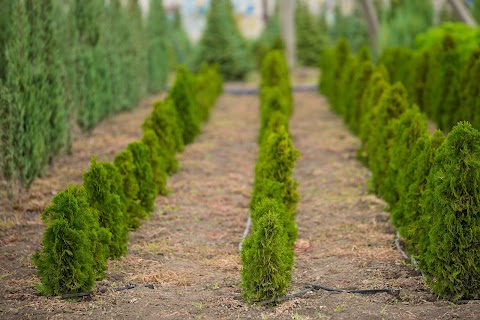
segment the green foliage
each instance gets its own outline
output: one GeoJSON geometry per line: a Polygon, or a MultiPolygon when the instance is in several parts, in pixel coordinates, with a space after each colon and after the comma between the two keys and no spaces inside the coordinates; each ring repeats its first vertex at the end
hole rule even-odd
{"type": "Polygon", "coordinates": [[[393,134],[393,143],[389,150],[389,166],[387,170],[387,175],[383,195],[384,200],[388,202],[393,209],[399,200],[404,196],[406,190],[410,184],[409,177],[406,176],[405,165],[413,160],[411,156],[417,140],[428,135],[428,125],[426,117],[415,105],[406,111],[397,119],[390,122],[391,129],[393,134]]]}
{"type": "Polygon", "coordinates": [[[163,4],[163,0],[151,0],[149,3],[149,7],[146,25],[146,32],[148,36],[148,90],[150,93],[154,93],[158,92],[166,87],[168,74],[167,35],[168,26],[167,19],[163,4]]]}
{"type": "Polygon", "coordinates": [[[158,139],[161,148],[166,158],[164,158],[167,172],[170,174],[177,172],[179,165],[176,156],[176,151],[183,151],[184,147],[181,128],[176,110],[171,99],[167,99],[164,101],[161,100],[154,103],[154,108],[150,115],[146,119],[142,127],[144,131],[150,129],[154,131],[158,139]]]}
{"type": "Polygon", "coordinates": [[[297,2],[296,6],[295,17],[296,45],[297,59],[300,64],[304,66],[316,66],[321,53],[327,42],[326,29],[320,29],[320,25],[316,22],[316,18],[310,13],[308,4],[303,0],[297,2]]]}
{"type": "Polygon", "coordinates": [[[480,244],[480,201],[477,189],[480,178],[480,133],[467,122],[461,122],[454,127],[438,150],[435,159],[435,165],[428,178],[427,188],[424,199],[426,209],[434,209],[423,213],[431,215],[426,221],[429,227],[421,239],[419,246],[420,256],[420,265],[436,294],[456,300],[461,299],[478,299],[480,291],[480,256],[479,252],[480,244]]]}
{"type": "Polygon", "coordinates": [[[367,28],[363,14],[357,7],[348,15],[346,16],[342,13],[341,4],[336,2],[335,6],[333,23],[330,24],[328,30],[329,36],[332,42],[335,42],[343,38],[349,42],[353,52],[357,52],[362,46],[369,45],[369,41],[367,28]]]}
{"type": "Polygon", "coordinates": [[[164,150],[162,150],[159,140],[154,130],[146,128],[143,133],[142,142],[148,147],[150,156],[149,161],[152,169],[153,177],[154,182],[157,188],[159,194],[163,195],[167,195],[168,191],[166,187],[168,174],[167,173],[166,162],[165,160],[167,157],[164,150]]]}
{"type": "Polygon", "coordinates": [[[354,133],[358,134],[360,130],[361,118],[364,113],[362,109],[364,95],[370,82],[371,77],[374,74],[375,68],[371,61],[364,61],[358,68],[358,72],[354,75],[351,92],[352,98],[350,107],[346,113],[346,121],[351,129],[354,133]]]}
{"type": "Polygon", "coordinates": [[[83,179],[89,205],[93,210],[99,223],[100,227],[107,229],[111,235],[111,240],[108,244],[110,258],[116,258],[120,257],[126,253],[128,237],[127,218],[127,213],[123,199],[124,195],[122,185],[122,178],[116,167],[107,162],[102,162],[98,163],[96,157],[93,157],[90,164],[90,169],[84,173],[83,179]]]}
{"type": "Polygon", "coordinates": [[[197,103],[198,107],[198,111],[201,116],[201,120],[205,121],[209,119],[211,109],[215,104],[217,98],[223,90],[222,85],[222,80],[220,75],[216,66],[208,66],[204,65],[196,76],[196,86],[195,99],[197,103]]]}
{"type": "Polygon", "coordinates": [[[335,58],[335,62],[333,70],[333,75],[331,84],[329,94],[329,98],[330,102],[335,110],[338,111],[338,98],[341,93],[341,87],[342,76],[350,58],[351,58],[349,42],[345,38],[341,38],[336,45],[334,54],[335,58]]]}
{"type": "Polygon", "coordinates": [[[154,181],[153,176],[152,168],[149,161],[150,157],[150,153],[148,148],[142,141],[130,143],[126,148],[132,153],[133,159],[133,163],[135,167],[135,176],[139,186],[138,198],[142,207],[143,207],[146,213],[152,212],[154,208],[154,201],[158,192],[157,188],[154,181]]]}
{"type": "Polygon", "coordinates": [[[251,67],[251,63],[246,44],[239,31],[234,18],[232,5],[230,1],[220,0],[211,0],[210,7],[207,17],[206,27],[196,49],[195,55],[191,64],[195,72],[203,64],[217,64],[224,79],[229,80],[244,80],[251,67]]]}
{"type": "MultiPolygon", "coordinates": [[[[260,69],[264,58],[271,50],[280,49],[275,47],[278,41],[282,42],[281,37],[280,24],[279,19],[277,15],[274,15],[269,18],[265,27],[259,37],[253,41],[250,47],[251,55],[254,57],[256,69],[260,69]]],[[[281,46],[283,49],[283,42],[281,46]]]]}
{"type": "Polygon", "coordinates": [[[439,129],[431,136],[423,136],[418,139],[413,149],[405,170],[403,188],[404,193],[399,202],[392,210],[392,223],[398,228],[400,235],[404,238],[408,251],[414,254],[418,253],[417,245],[423,230],[426,226],[422,224],[422,200],[427,182],[427,178],[434,164],[434,161],[437,150],[445,139],[443,134],[439,129]]]}
{"type": "Polygon", "coordinates": [[[404,86],[408,85],[410,79],[411,69],[410,63],[411,63],[413,56],[413,51],[408,48],[386,48],[382,53],[379,59],[379,63],[384,65],[388,71],[392,83],[401,82],[404,86]]]}
{"type": "Polygon", "coordinates": [[[283,121],[281,121],[284,125],[288,125],[288,115],[290,111],[284,92],[282,92],[280,88],[276,86],[272,87],[268,87],[263,90],[262,94],[264,97],[260,107],[261,108],[260,117],[260,128],[259,132],[258,141],[259,145],[261,145],[263,140],[267,134],[271,132],[269,129],[269,122],[271,121],[274,114],[278,113],[280,115],[277,117],[282,117],[283,121]]]}
{"type": "Polygon", "coordinates": [[[372,172],[372,182],[374,190],[382,196],[385,191],[385,183],[389,166],[390,158],[389,151],[393,143],[393,128],[389,125],[392,120],[397,119],[407,110],[408,105],[406,91],[399,82],[386,90],[383,94],[377,106],[372,111],[372,116],[369,127],[370,136],[368,140],[368,152],[369,166],[372,172]]]}
{"type": "Polygon", "coordinates": [[[106,229],[100,228],[94,213],[89,207],[83,187],[69,186],[65,191],[61,192],[54,197],[50,206],[42,214],[42,221],[47,224],[42,243],[43,247],[42,252],[37,252],[32,258],[37,268],[41,281],[39,288],[40,292],[46,295],[59,295],[67,293],[76,293],[92,290],[96,278],[103,278],[103,273],[106,268],[106,261],[109,250],[105,244],[109,242],[109,234],[106,229]]]}
{"type": "Polygon", "coordinates": [[[12,16],[14,16],[13,12],[15,1],[9,0],[0,0],[0,81],[5,81],[6,73],[6,67],[5,46],[10,36],[9,28],[12,16]]]}
{"type": "Polygon", "coordinates": [[[477,77],[480,71],[480,49],[473,52],[462,73],[461,81],[462,87],[460,92],[461,104],[457,106],[452,118],[453,122],[457,122],[466,119],[472,120],[472,124],[476,129],[480,129],[480,118],[479,114],[480,110],[480,102],[478,98],[480,91],[480,84],[477,77]]]}
{"type": "Polygon", "coordinates": [[[174,12],[173,18],[168,21],[169,22],[168,43],[172,50],[174,55],[174,61],[170,63],[170,67],[186,64],[188,60],[189,54],[192,49],[192,45],[188,36],[182,25],[182,20],[180,12],[178,6],[174,12]]]}
{"type": "Polygon", "coordinates": [[[196,102],[194,94],[195,92],[192,75],[188,73],[185,67],[181,66],[177,71],[177,76],[174,84],[169,93],[169,97],[172,101],[176,109],[182,133],[183,141],[186,144],[192,143],[197,135],[200,133],[200,115],[198,113],[198,106],[196,102]]]}
{"type": "Polygon", "coordinates": [[[250,301],[271,300],[284,296],[291,280],[294,260],[293,252],[290,248],[290,244],[282,223],[286,216],[288,215],[282,205],[273,199],[265,199],[257,205],[252,213],[252,216],[258,216],[258,220],[255,225],[253,233],[245,239],[242,249],[241,256],[243,267],[241,273],[242,279],[241,286],[243,290],[243,296],[250,301]]]}
{"type": "Polygon", "coordinates": [[[127,149],[117,154],[114,160],[114,164],[122,178],[122,188],[123,186],[125,196],[123,200],[125,205],[128,219],[128,226],[130,229],[134,229],[138,228],[140,224],[140,220],[146,218],[148,214],[141,204],[140,195],[140,184],[137,178],[136,173],[137,169],[135,165],[132,152],[127,149]]]}
{"type": "Polygon", "coordinates": [[[262,105],[266,97],[266,93],[270,87],[278,87],[284,96],[287,104],[288,111],[287,115],[290,116],[293,112],[293,97],[291,91],[291,85],[289,72],[284,54],[278,50],[273,50],[268,53],[262,63],[260,88],[261,94],[260,96],[262,105]]]}
{"type": "Polygon", "coordinates": [[[412,100],[412,102],[416,104],[424,111],[425,100],[424,95],[429,72],[430,64],[430,54],[428,49],[413,55],[412,58],[413,60],[411,66],[412,69],[410,75],[410,79],[406,84],[410,83],[407,88],[409,95],[412,100]]]}

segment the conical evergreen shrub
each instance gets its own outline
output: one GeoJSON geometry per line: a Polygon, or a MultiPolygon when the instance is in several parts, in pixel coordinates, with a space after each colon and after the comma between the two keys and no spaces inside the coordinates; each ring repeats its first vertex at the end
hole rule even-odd
{"type": "Polygon", "coordinates": [[[184,66],[181,66],[177,71],[177,76],[174,84],[169,93],[169,97],[172,101],[176,109],[180,125],[181,125],[183,141],[186,144],[193,142],[195,138],[200,132],[200,116],[198,113],[198,107],[192,89],[190,75],[184,66]]]}
{"type": "Polygon", "coordinates": [[[268,88],[277,87],[284,96],[287,104],[288,116],[290,116],[293,112],[293,99],[289,72],[284,54],[278,50],[273,50],[267,54],[262,63],[261,74],[260,93],[261,105],[267,97],[268,88]]]}
{"type": "Polygon", "coordinates": [[[358,135],[360,130],[361,121],[363,112],[362,107],[362,100],[369,84],[370,79],[373,75],[375,68],[371,61],[367,61],[362,63],[354,77],[351,92],[352,90],[352,96],[351,107],[346,114],[346,121],[352,131],[353,132],[358,135]]]}
{"type": "Polygon", "coordinates": [[[178,171],[179,165],[176,156],[176,151],[183,151],[184,147],[182,132],[180,125],[180,119],[171,99],[167,99],[158,101],[154,103],[154,108],[150,115],[146,119],[142,127],[144,131],[150,129],[154,131],[158,139],[162,151],[164,152],[166,169],[169,174],[172,174],[178,171]]]}
{"type": "Polygon", "coordinates": [[[119,152],[114,159],[114,164],[122,178],[122,187],[123,187],[125,196],[123,200],[125,205],[128,219],[128,227],[131,229],[135,229],[139,227],[140,221],[148,216],[148,214],[142,206],[139,193],[140,193],[140,185],[138,180],[137,182],[136,170],[137,170],[131,150],[126,149],[126,150],[119,152]]]}
{"type": "MultiPolygon", "coordinates": [[[[395,206],[392,212],[392,223],[398,228],[400,235],[404,238],[407,249],[414,255],[418,253],[418,243],[425,227],[428,227],[422,224],[422,201],[427,182],[427,178],[433,166],[437,150],[445,139],[443,134],[439,129],[432,136],[422,137],[418,139],[411,156],[405,171],[405,179],[404,188],[405,194],[403,194],[397,206],[395,206]]],[[[429,215],[430,211],[425,213],[429,215]]]]}
{"type": "Polygon", "coordinates": [[[148,91],[151,93],[156,93],[166,88],[168,72],[167,37],[168,26],[167,18],[162,0],[151,0],[149,3],[149,8],[146,23],[146,32],[148,36],[148,91]]]}
{"type": "Polygon", "coordinates": [[[410,183],[405,175],[405,164],[412,160],[411,155],[417,140],[428,135],[428,121],[425,115],[421,113],[418,107],[415,105],[402,114],[398,119],[391,121],[389,125],[393,134],[392,139],[393,143],[389,150],[389,166],[387,170],[387,175],[382,195],[385,201],[393,208],[404,194],[405,189],[407,189],[410,183]]]}
{"type": "Polygon", "coordinates": [[[280,88],[275,86],[276,87],[270,87],[264,88],[262,95],[265,97],[261,103],[260,122],[260,127],[258,139],[260,145],[266,134],[271,133],[268,129],[270,120],[271,120],[274,113],[278,113],[282,115],[284,119],[283,123],[288,126],[288,116],[290,112],[287,99],[285,96],[284,92],[282,92],[280,88]]]}
{"type": "Polygon", "coordinates": [[[337,43],[334,54],[335,58],[335,62],[333,72],[333,81],[332,81],[330,98],[329,99],[332,107],[338,110],[338,106],[337,99],[340,95],[340,90],[342,90],[340,87],[343,73],[345,68],[347,64],[347,60],[351,57],[349,43],[345,38],[341,38],[337,43]]]}
{"type": "Polygon", "coordinates": [[[384,92],[377,106],[373,111],[369,129],[371,134],[368,140],[368,160],[369,166],[372,172],[372,188],[382,196],[385,190],[385,181],[387,177],[390,159],[389,151],[393,144],[393,128],[389,125],[391,121],[398,118],[406,111],[408,106],[406,90],[400,83],[396,83],[384,92]]]}
{"type": "Polygon", "coordinates": [[[233,13],[233,7],[229,0],[211,0],[210,7],[207,16],[206,26],[199,42],[191,65],[196,72],[202,64],[218,64],[220,72],[225,80],[240,80],[244,79],[251,68],[251,57],[249,57],[246,45],[236,24],[233,13]]]}
{"type": "Polygon", "coordinates": [[[477,77],[480,71],[480,50],[475,50],[472,54],[466,64],[462,73],[462,80],[461,82],[462,86],[460,94],[461,102],[458,106],[456,111],[454,112],[452,120],[456,122],[463,120],[469,120],[476,129],[480,129],[480,102],[478,98],[480,91],[480,84],[477,77]]]}
{"type": "Polygon", "coordinates": [[[154,208],[154,201],[158,193],[158,191],[153,178],[152,168],[149,161],[150,157],[150,153],[148,148],[142,141],[130,143],[127,148],[131,153],[133,157],[133,163],[135,167],[135,176],[139,186],[138,198],[142,206],[147,214],[151,213],[154,208]]]}
{"type": "Polygon", "coordinates": [[[460,122],[451,131],[442,145],[438,150],[435,159],[435,165],[428,178],[427,189],[424,200],[426,208],[434,209],[427,213],[431,215],[428,220],[430,228],[426,234],[422,237],[419,245],[420,257],[420,265],[433,289],[436,294],[456,300],[461,299],[478,299],[480,295],[480,200],[478,192],[478,186],[480,182],[480,133],[467,122],[460,122]]]}
{"type": "Polygon", "coordinates": [[[420,107],[422,111],[426,112],[424,105],[424,100],[425,88],[429,72],[430,60],[430,54],[428,50],[423,51],[413,56],[413,60],[411,68],[411,77],[409,81],[410,85],[407,89],[412,100],[412,102],[416,104],[420,107]]]}
{"type": "Polygon", "coordinates": [[[149,148],[149,152],[150,156],[149,160],[152,170],[153,175],[153,179],[157,188],[159,194],[163,195],[167,195],[168,191],[166,186],[168,177],[167,170],[165,162],[166,157],[165,152],[161,147],[158,138],[155,133],[152,129],[148,129],[143,132],[142,142],[149,148]]]}
{"type": "Polygon", "coordinates": [[[69,186],[67,189],[57,194],[48,208],[42,213],[42,220],[47,226],[43,236],[42,244],[43,250],[34,254],[33,259],[38,271],[41,281],[39,289],[42,294],[49,295],[59,295],[67,293],[76,293],[92,290],[96,279],[103,278],[108,254],[109,233],[105,228],[100,228],[95,215],[88,205],[85,190],[80,186],[69,186]]]}
{"type": "Polygon", "coordinates": [[[95,214],[100,226],[108,230],[111,236],[111,240],[108,244],[110,258],[118,258],[125,254],[127,250],[128,232],[128,219],[125,205],[123,199],[122,177],[115,166],[107,162],[102,162],[98,163],[96,157],[93,157],[90,164],[90,169],[84,173],[83,179],[89,205],[95,214]]]}
{"type": "Polygon", "coordinates": [[[288,216],[283,205],[272,199],[265,199],[257,205],[252,213],[252,216],[259,216],[253,232],[245,240],[242,248],[241,257],[242,263],[241,278],[242,276],[241,286],[243,290],[243,296],[250,301],[271,300],[284,296],[291,280],[294,260],[294,255],[282,222],[284,217],[288,216]]]}

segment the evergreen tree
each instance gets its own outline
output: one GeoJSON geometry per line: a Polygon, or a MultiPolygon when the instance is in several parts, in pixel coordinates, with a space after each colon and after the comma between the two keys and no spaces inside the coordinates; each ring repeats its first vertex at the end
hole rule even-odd
{"type": "Polygon", "coordinates": [[[411,155],[418,139],[428,136],[428,121],[425,115],[419,111],[418,107],[415,105],[410,108],[397,119],[390,122],[391,129],[393,134],[393,143],[388,151],[390,160],[383,194],[384,199],[389,203],[392,208],[396,205],[400,198],[404,196],[405,190],[409,187],[410,182],[405,172],[405,165],[412,161],[411,155]]]}
{"type": "Polygon", "coordinates": [[[124,196],[123,201],[125,205],[127,214],[128,226],[131,229],[135,229],[139,227],[140,221],[148,216],[148,214],[142,206],[139,194],[140,192],[140,184],[137,179],[136,172],[137,169],[135,165],[132,152],[127,149],[117,154],[114,160],[114,164],[121,176],[122,180],[122,185],[124,192],[124,196]]]}
{"type": "Polygon", "coordinates": [[[169,97],[172,101],[177,111],[179,121],[182,131],[183,142],[186,144],[193,142],[195,138],[200,132],[200,121],[198,113],[198,109],[192,88],[191,76],[183,65],[177,71],[177,76],[174,84],[169,93],[169,97]]]}
{"type": "Polygon", "coordinates": [[[167,33],[168,27],[166,15],[162,0],[152,0],[148,3],[150,4],[147,17],[146,30],[148,37],[148,89],[150,93],[156,93],[165,88],[167,83],[168,69],[167,42],[167,33]]]}
{"type": "Polygon", "coordinates": [[[18,129],[14,127],[17,123],[16,114],[17,116],[17,108],[14,104],[12,95],[8,89],[0,83],[0,150],[1,172],[3,177],[10,182],[10,187],[9,196],[11,196],[12,189],[12,183],[17,181],[18,177],[18,173],[16,169],[16,160],[17,156],[16,151],[16,144],[18,141],[14,135],[14,134],[18,129]]]}
{"type": "Polygon", "coordinates": [[[369,166],[372,172],[372,182],[374,190],[383,196],[385,189],[385,182],[387,175],[390,160],[389,151],[393,143],[393,128],[389,125],[392,120],[397,119],[407,110],[408,105],[406,91],[399,82],[385,91],[377,106],[373,111],[369,130],[371,134],[368,140],[368,156],[369,166]]]}
{"type": "Polygon", "coordinates": [[[265,97],[261,103],[260,122],[260,127],[258,139],[258,143],[261,144],[263,140],[270,132],[268,129],[270,120],[271,120],[274,113],[278,113],[283,116],[283,124],[288,126],[288,122],[289,108],[287,100],[284,94],[279,87],[269,87],[264,89],[263,93],[264,97],[265,97]]]}
{"type": "Polygon", "coordinates": [[[151,114],[147,118],[142,126],[144,131],[151,129],[154,131],[157,137],[161,148],[165,154],[166,168],[168,173],[172,174],[178,171],[179,165],[176,156],[176,151],[183,151],[184,147],[182,132],[180,125],[178,115],[172,100],[167,98],[165,101],[160,100],[154,103],[154,108],[151,114]]]}
{"type": "Polygon", "coordinates": [[[477,96],[480,94],[480,83],[476,80],[477,76],[480,71],[480,50],[474,51],[466,64],[462,73],[462,81],[461,79],[462,88],[460,93],[461,101],[453,115],[452,119],[454,123],[464,120],[471,121],[472,125],[477,129],[480,129],[480,117],[478,114],[480,110],[480,103],[477,96]]]}
{"type": "Polygon", "coordinates": [[[423,51],[413,55],[413,61],[411,67],[412,71],[410,80],[406,83],[410,83],[407,89],[411,98],[413,102],[419,106],[424,113],[425,111],[424,100],[425,88],[429,72],[430,60],[430,54],[428,50],[423,51]]]}
{"type": "Polygon", "coordinates": [[[398,228],[400,235],[404,238],[407,249],[413,254],[418,254],[417,248],[422,231],[426,226],[421,224],[422,210],[422,200],[427,182],[427,178],[434,164],[434,161],[437,150],[445,139],[443,133],[438,129],[434,135],[420,137],[417,141],[413,150],[405,171],[404,193],[401,197],[398,205],[393,208],[392,215],[392,223],[398,228]]]}
{"type": "Polygon", "coordinates": [[[175,60],[174,66],[182,65],[187,63],[192,47],[189,37],[182,25],[182,19],[180,11],[178,7],[174,11],[173,19],[170,19],[169,24],[169,29],[170,31],[168,35],[170,44],[172,48],[175,60]]]}
{"type": "Polygon", "coordinates": [[[293,99],[289,72],[284,54],[278,50],[273,50],[268,53],[262,62],[260,87],[261,93],[260,99],[263,105],[266,95],[267,88],[276,87],[282,92],[286,100],[288,113],[286,114],[289,118],[293,113],[293,99]]]}
{"type": "Polygon", "coordinates": [[[167,156],[165,155],[165,151],[161,148],[158,137],[153,129],[146,129],[143,133],[142,142],[148,147],[150,156],[149,161],[152,169],[153,177],[154,182],[160,195],[167,195],[168,192],[166,187],[168,174],[167,175],[166,161],[164,160],[167,156]]]}
{"type": "Polygon", "coordinates": [[[133,163],[135,167],[134,173],[139,186],[138,199],[141,205],[147,214],[152,212],[154,208],[154,201],[158,192],[157,188],[154,181],[152,169],[149,161],[150,157],[150,153],[148,148],[142,141],[130,143],[126,148],[132,153],[133,159],[133,163]]]}
{"type": "Polygon", "coordinates": [[[467,122],[461,122],[454,127],[438,150],[435,159],[435,165],[428,178],[427,189],[425,193],[425,208],[433,208],[430,212],[423,211],[431,216],[426,221],[430,227],[421,239],[419,246],[420,252],[420,265],[433,289],[436,294],[456,300],[461,299],[478,299],[480,295],[480,213],[480,201],[477,189],[480,177],[480,133],[467,122]]]}
{"type": "Polygon", "coordinates": [[[7,66],[5,47],[9,41],[10,33],[10,26],[12,18],[14,15],[14,9],[15,1],[9,0],[0,0],[0,81],[5,81],[6,77],[6,64],[7,66]]]}
{"type": "Polygon", "coordinates": [[[264,58],[272,50],[274,50],[274,46],[276,41],[281,38],[280,25],[279,19],[276,14],[269,17],[265,27],[259,37],[253,41],[250,48],[251,54],[254,57],[256,69],[260,69],[264,58]]]}
{"type": "Polygon", "coordinates": [[[363,112],[362,108],[363,98],[369,84],[370,79],[374,73],[375,67],[371,61],[365,61],[359,66],[358,71],[355,75],[353,80],[352,87],[352,96],[351,107],[350,112],[346,113],[346,121],[353,132],[358,135],[360,130],[361,120],[363,112]]]}
{"type": "Polygon", "coordinates": [[[319,27],[316,22],[314,16],[310,13],[308,5],[304,0],[300,0],[296,5],[295,20],[296,42],[297,58],[300,64],[306,66],[316,66],[321,52],[325,46],[327,41],[326,36],[319,27]]]}
{"type": "Polygon", "coordinates": [[[221,73],[224,79],[229,80],[240,80],[244,79],[251,68],[251,64],[245,42],[240,33],[233,15],[233,8],[229,0],[211,0],[210,7],[207,17],[206,26],[197,47],[192,63],[192,67],[196,70],[204,63],[209,64],[218,64],[221,73]]]}
{"type": "Polygon", "coordinates": [[[38,252],[32,257],[42,282],[39,287],[40,292],[46,295],[59,295],[67,293],[76,293],[92,290],[96,278],[103,278],[103,273],[106,268],[106,261],[108,253],[108,248],[105,244],[109,242],[109,234],[106,229],[100,228],[95,216],[88,205],[84,188],[70,185],[68,188],[54,197],[51,204],[42,214],[42,219],[47,225],[42,242],[43,247],[42,252],[38,252]]]}
{"type": "Polygon", "coordinates": [[[108,244],[110,258],[118,258],[125,254],[127,250],[128,232],[127,221],[128,219],[125,205],[122,198],[124,197],[122,186],[122,179],[119,172],[111,163],[103,162],[98,163],[96,157],[93,157],[90,164],[90,169],[84,173],[83,179],[89,205],[93,209],[100,226],[108,230],[111,236],[111,240],[108,244]]]}
{"type": "Polygon", "coordinates": [[[282,221],[287,214],[281,204],[271,199],[265,199],[257,205],[252,213],[252,216],[260,216],[255,226],[253,233],[245,239],[241,252],[242,266],[241,274],[242,278],[241,286],[243,290],[243,296],[250,301],[271,300],[284,296],[291,280],[294,260],[294,255],[289,242],[287,234],[283,228],[282,221]]]}

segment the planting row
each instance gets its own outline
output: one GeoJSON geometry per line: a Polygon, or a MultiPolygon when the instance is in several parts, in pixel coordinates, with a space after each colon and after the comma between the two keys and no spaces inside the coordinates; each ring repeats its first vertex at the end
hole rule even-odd
{"type": "Polygon", "coordinates": [[[42,283],[37,287],[41,293],[47,295],[57,295],[84,292],[92,289],[96,280],[104,279],[107,268],[107,260],[123,256],[127,252],[128,232],[137,228],[153,212],[156,195],[167,195],[166,183],[168,175],[178,171],[176,153],[182,151],[185,144],[191,143],[200,132],[202,122],[207,120],[211,109],[222,90],[222,81],[216,67],[205,67],[196,75],[188,73],[185,68],[180,67],[174,84],[165,100],[156,102],[151,113],[143,124],[143,136],[141,140],[129,144],[126,149],[117,154],[113,162],[99,162],[93,157],[89,170],[84,173],[82,186],[71,185],[65,190],[57,194],[42,215],[42,220],[46,225],[42,243],[42,251],[32,256],[42,283]]]}
{"type": "Polygon", "coordinates": [[[478,30],[467,25],[458,23],[447,23],[418,36],[414,50],[407,48],[392,48],[384,50],[379,59],[379,64],[383,64],[389,72],[392,82],[399,81],[403,83],[409,94],[410,101],[417,104],[440,129],[447,132],[459,121],[469,121],[476,129],[480,129],[480,101],[478,97],[480,92],[480,84],[478,80],[478,75],[480,71],[480,44],[478,36],[478,30]]]}
{"type": "Polygon", "coordinates": [[[37,176],[42,174],[62,148],[70,151],[72,140],[72,129],[76,124],[89,131],[101,120],[114,113],[135,107],[140,99],[148,93],[156,93],[166,88],[168,70],[177,62],[183,63],[182,58],[189,49],[188,38],[181,28],[180,22],[173,19],[167,19],[161,0],[151,0],[148,14],[144,20],[138,0],[70,0],[66,1],[48,0],[37,1],[27,0],[0,0],[0,160],[1,174],[6,180],[27,188],[37,176]]]}
{"type": "Polygon", "coordinates": [[[250,301],[272,300],[285,295],[291,280],[294,260],[293,246],[297,237],[297,227],[295,221],[296,210],[299,197],[297,190],[297,183],[293,178],[293,171],[299,152],[294,148],[288,128],[289,119],[293,111],[293,100],[288,70],[284,56],[281,51],[274,50],[267,55],[262,62],[260,96],[261,102],[260,119],[261,123],[258,139],[259,153],[255,170],[255,179],[250,205],[250,216],[253,229],[245,240],[241,250],[242,269],[241,274],[242,280],[241,284],[244,297],[250,301]]]}
{"type": "Polygon", "coordinates": [[[389,74],[383,66],[374,66],[368,53],[364,48],[356,58],[350,55],[347,42],[341,39],[335,49],[331,49],[322,54],[320,89],[328,98],[334,111],[341,115],[352,132],[359,135],[362,144],[358,156],[372,172],[368,188],[388,202],[392,221],[405,241],[407,251],[416,260],[428,283],[436,294],[454,300],[480,298],[480,199],[478,187],[480,182],[480,133],[467,122],[458,122],[446,137],[438,129],[432,136],[429,132],[427,118],[410,100],[406,89],[401,83],[392,84],[389,80],[389,74]]]}

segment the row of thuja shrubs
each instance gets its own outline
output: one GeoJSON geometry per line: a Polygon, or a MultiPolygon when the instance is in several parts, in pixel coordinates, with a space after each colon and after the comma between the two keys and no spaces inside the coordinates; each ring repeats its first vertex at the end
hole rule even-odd
{"type": "Polygon", "coordinates": [[[464,120],[469,121],[476,129],[480,129],[480,105],[478,95],[480,91],[480,83],[477,76],[480,71],[480,43],[477,29],[461,23],[447,23],[417,36],[414,49],[401,47],[385,49],[380,56],[379,63],[384,64],[390,75],[392,82],[401,82],[408,91],[410,101],[418,105],[423,112],[443,131],[450,131],[457,122],[464,120]]]}
{"type": "Polygon", "coordinates": [[[289,131],[289,120],[293,111],[293,101],[289,74],[283,52],[275,50],[268,53],[262,64],[260,95],[261,104],[260,117],[261,124],[258,138],[259,148],[259,153],[255,170],[254,186],[250,203],[252,230],[244,242],[241,251],[242,269],[241,274],[242,280],[241,284],[244,297],[250,301],[272,300],[285,295],[291,280],[294,260],[293,246],[297,236],[297,227],[295,221],[296,210],[299,197],[297,190],[297,183],[292,177],[295,164],[299,156],[299,152],[294,148],[289,131]]]}
{"type": "Polygon", "coordinates": [[[327,50],[322,54],[320,89],[328,98],[333,110],[342,116],[350,130],[361,138],[361,147],[357,155],[373,173],[369,182],[371,190],[388,202],[392,221],[405,241],[406,249],[416,260],[428,283],[436,294],[449,299],[476,299],[480,297],[480,205],[478,188],[480,180],[480,133],[467,122],[458,122],[446,137],[440,129],[430,134],[427,117],[409,98],[407,91],[401,83],[392,84],[387,71],[382,65],[376,66],[372,63],[368,49],[363,49],[357,57],[350,54],[347,41],[341,39],[335,48],[327,50]]]}
{"type": "Polygon", "coordinates": [[[47,295],[57,295],[89,291],[94,287],[95,281],[104,279],[108,260],[124,256],[127,250],[128,232],[139,227],[142,222],[149,217],[154,208],[154,201],[157,195],[167,195],[167,176],[174,173],[179,169],[176,153],[183,150],[185,144],[191,143],[200,132],[202,122],[207,120],[211,109],[222,90],[222,80],[216,67],[203,67],[200,73],[192,75],[184,67],[180,67],[174,84],[165,100],[156,102],[152,111],[143,124],[143,136],[141,140],[129,144],[126,149],[117,154],[112,163],[108,162],[99,162],[93,157],[89,170],[84,173],[83,184],[79,186],[71,185],[65,190],[55,195],[51,203],[42,213],[42,220],[46,225],[42,243],[42,251],[32,256],[42,283],[38,287],[41,293],[47,295]]]}

